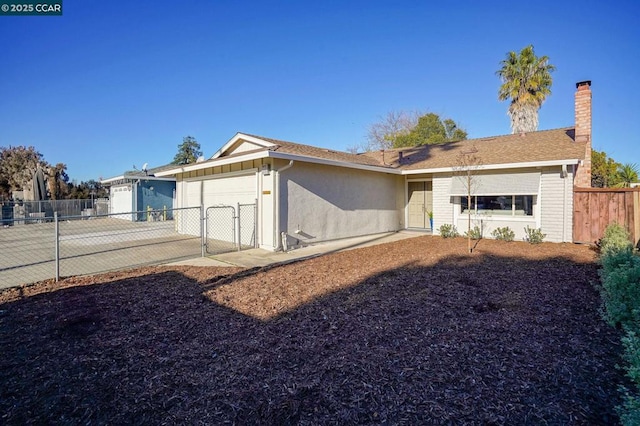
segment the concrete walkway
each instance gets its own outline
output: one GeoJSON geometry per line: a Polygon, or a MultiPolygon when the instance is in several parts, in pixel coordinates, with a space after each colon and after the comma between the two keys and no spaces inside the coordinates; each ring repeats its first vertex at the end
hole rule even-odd
{"type": "Polygon", "coordinates": [[[325,254],[380,244],[427,235],[430,235],[425,232],[406,230],[401,231],[379,234],[350,238],[318,243],[286,252],[276,252],[259,249],[253,249],[236,252],[232,252],[206,257],[200,257],[172,263],[168,265],[216,266],[260,267],[276,263],[284,263],[313,257],[325,254]]]}

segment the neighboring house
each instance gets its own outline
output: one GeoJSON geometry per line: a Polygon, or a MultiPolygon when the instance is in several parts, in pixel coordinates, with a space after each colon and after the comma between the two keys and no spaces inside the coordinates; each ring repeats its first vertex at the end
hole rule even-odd
{"type": "Polygon", "coordinates": [[[102,180],[102,184],[109,187],[109,213],[118,215],[114,217],[135,221],[161,219],[172,219],[176,186],[175,177],[160,177],[156,175],[159,171],[175,168],[175,165],[168,165],[141,171],[135,170],[126,172],[122,175],[102,180]],[[149,217],[147,210],[157,211],[149,217]]]}
{"type": "Polygon", "coordinates": [[[405,229],[430,229],[429,212],[433,212],[433,230],[444,224],[455,224],[459,230],[465,230],[469,212],[474,224],[482,227],[485,238],[497,227],[509,226],[519,239],[523,237],[525,226],[542,229],[548,241],[572,242],[573,186],[590,186],[591,120],[591,97],[590,82],[577,83],[575,127],[475,139],[449,143],[358,154],[352,154],[246,134],[238,133],[207,161],[158,171],[156,175],[176,178],[176,202],[178,207],[188,207],[257,202],[257,242],[260,248],[275,250],[282,248],[283,235],[287,245],[301,245],[314,242],[405,229]],[[473,196],[471,208],[467,205],[467,186],[458,175],[460,154],[472,152],[482,163],[474,173],[472,186],[473,196]]]}

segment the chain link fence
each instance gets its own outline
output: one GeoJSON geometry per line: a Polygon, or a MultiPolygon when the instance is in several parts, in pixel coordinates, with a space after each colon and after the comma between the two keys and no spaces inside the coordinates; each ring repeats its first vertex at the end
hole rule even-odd
{"type": "Polygon", "coordinates": [[[88,214],[62,216],[56,210],[51,217],[44,214],[2,220],[0,231],[0,288],[77,275],[86,275],[147,265],[164,263],[209,254],[217,254],[256,247],[256,204],[239,204],[235,206],[217,206],[208,208],[204,217],[202,208],[167,209],[96,215],[94,210],[88,214]]]}
{"type": "Polygon", "coordinates": [[[239,240],[238,249],[243,250],[257,247],[256,232],[257,204],[238,204],[238,212],[239,240]]]}
{"type": "Polygon", "coordinates": [[[2,288],[73,275],[85,275],[146,265],[164,263],[203,255],[202,208],[150,210],[123,215],[92,215],[60,216],[55,211],[53,216],[32,216],[23,218],[19,221],[3,221],[0,233],[0,288],[2,288]]]}
{"type": "Polygon", "coordinates": [[[256,212],[257,204],[237,204],[236,207],[222,205],[209,207],[206,211],[206,238],[205,244],[207,254],[218,254],[226,252],[243,250],[257,247],[256,240],[256,212]]]}

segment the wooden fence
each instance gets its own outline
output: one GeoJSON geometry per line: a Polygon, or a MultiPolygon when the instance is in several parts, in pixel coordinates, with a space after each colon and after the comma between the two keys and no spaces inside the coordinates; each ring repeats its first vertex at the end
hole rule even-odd
{"type": "Polygon", "coordinates": [[[636,247],[640,247],[640,188],[574,188],[573,240],[577,243],[593,243],[602,238],[607,225],[615,222],[625,227],[630,234],[633,243],[636,247]]]}

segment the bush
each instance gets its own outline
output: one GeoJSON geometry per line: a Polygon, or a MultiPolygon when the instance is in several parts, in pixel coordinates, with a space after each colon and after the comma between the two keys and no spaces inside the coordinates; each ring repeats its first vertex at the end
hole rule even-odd
{"type": "Polygon", "coordinates": [[[438,231],[440,235],[444,238],[452,238],[457,237],[460,235],[459,234],[455,226],[456,225],[444,224],[439,227],[438,231]]]}
{"type": "Polygon", "coordinates": [[[475,226],[469,231],[465,231],[464,235],[467,239],[470,236],[471,239],[476,240],[480,240],[482,237],[482,233],[481,229],[477,226],[475,226]]]}
{"type": "Polygon", "coordinates": [[[506,227],[502,227],[504,228],[499,227],[492,231],[491,235],[497,240],[501,240],[509,242],[513,241],[515,237],[515,233],[508,226],[506,227]]]}
{"type": "MultiPolygon", "coordinates": [[[[638,392],[640,389],[640,338],[634,330],[628,330],[625,337],[621,338],[624,349],[623,357],[628,364],[625,368],[627,375],[635,385],[636,389],[633,393],[624,387],[620,387],[623,394],[623,405],[616,408],[617,409],[622,425],[636,425],[640,424],[640,396],[638,392]]],[[[634,326],[637,330],[638,325],[634,326]]]]}
{"type": "Polygon", "coordinates": [[[611,272],[624,265],[630,264],[633,260],[633,247],[630,241],[628,232],[621,226],[615,223],[608,226],[605,230],[604,237],[599,241],[600,255],[600,262],[603,268],[600,273],[603,282],[611,272]]]}
{"type": "Polygon", "coordinates": [[[600,257],[600,261],[602,268],[599,273],[603,281],[614,271],[620,268],[630,264],[634,262],[634,258],[636,258],[630,248],[629,248],[618,251],[608,250],[607,254],[600,257]]]}
{"type": "Polygon", "coordinates": [[[610,325],[615,326],[619,324],[625,326],[633,324],[636,319],[636,315],[640,312],[640,258],[632,255],[629,261],[620,265],[612,270],[604,277],[602,285],[602,296],[604,308],[604,318],[610,325]]]}
{"type": "Polygon", "coordinates": [[[635,426],[640,425],[640,396],[637,394],[631,394],[626,388],[622,387],[624,401],[622,406],[617,407],[617,411],[620,418],[620,423],[624,426],[635,426]]]}
{"type": "Polygon", "coordinates": [[[616,223],[614,223],[607,226],[603,237],[599,243],[601,253],[604,257],[612,252],[629,251],[633,251],[633,246],[629,238],[629,234],[624,227],[616,223]]]}
{"type": "Polygon", "coordinates": [[[525,233],[525,241],[530,242],[528,243],[535,244],[542,243],[546,236],[547,235],[542,233],[541,229],[537,229],[531,228],[527,225],[524,229],[525,233]]]}
{"type": "Polygon", "coordinates": [[[602,267],[600,274],[602,285],[600,289],[603,303],[603,317],[609,324],[614,326],[621,325],[626,334],[622,341],[624,351],[623,357],[627,363],[624,367],[627,376],[634,383],[634,389],[630,390],[623,386],[620,387],[623,399],[623,405],[616,407],[623,425],[640,425],[640,338],[637,334],[640,330],[640,257],[634,255],[632,245],[629,241],[627,231],[617,223],[607,226],[604,237],[600,241],[601,256],[600,260],[602,267]]]}

